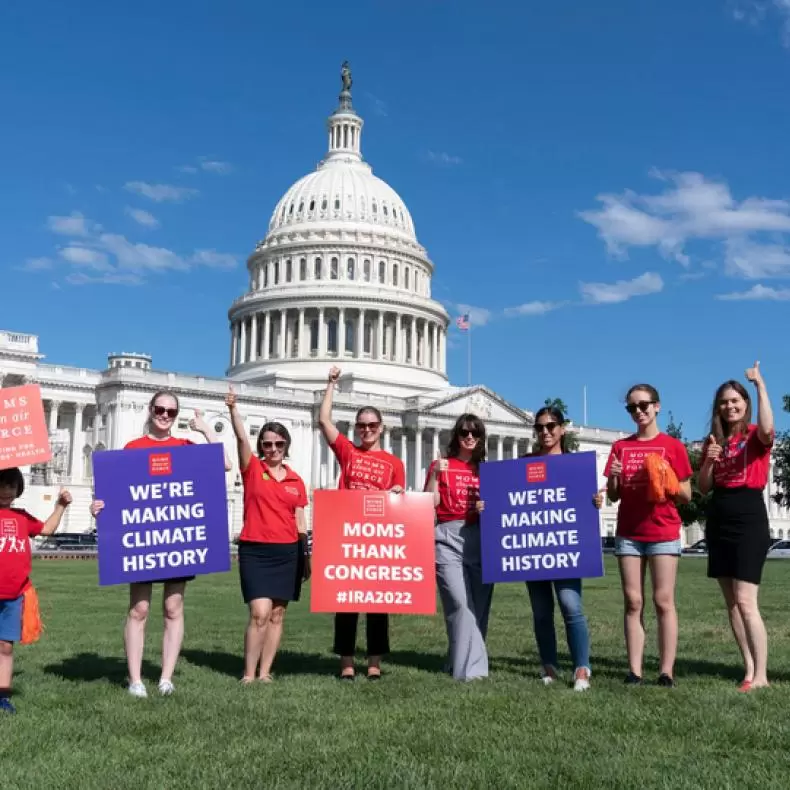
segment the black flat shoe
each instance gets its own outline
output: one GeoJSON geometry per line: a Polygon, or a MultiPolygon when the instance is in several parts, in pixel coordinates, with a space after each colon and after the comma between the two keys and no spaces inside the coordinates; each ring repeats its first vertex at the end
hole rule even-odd
{"type": "Polygon", "coordinates": [[[662,672],[657,681],[657,685],[662,687],[669,688],[674,688],[676,684],[675,683],[672,677],[662,672]]]}
{"type": "Polygon", "coordinates": [[[366,678],[370,681],[377,681],[381,680],[381,674],[380,672],[378,673],[368,673],[366,678]]]}
{"type": "Polygon", "coordinates": [[[633,672],[629,672],[624,681],[625,685],[636,686],[641,686],[643,682],[642,678],[634,673],[633,672]]]}
{"type": "Polygon", "coordinates": [[[351,674],[341,674],[338,676],[339,680],[344,681],[352,681],[352,683],[355,679],[355,674],[353,673],[351,674]]]}

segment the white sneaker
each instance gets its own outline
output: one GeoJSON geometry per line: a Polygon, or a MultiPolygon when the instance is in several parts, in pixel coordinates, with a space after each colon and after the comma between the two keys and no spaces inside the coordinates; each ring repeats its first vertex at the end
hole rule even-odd
{"type": "Polygon", "coordinates": [[[541,677],[545,686],[550,685],[559,678],[559,672],[557,668],[551,665],[546,665],[541,668],[541,677]]]}
{"type": "Polygon", "coordinates": [[[142,681],[137,681],[139,682],[130,683],[128,687],[128,693],[133,696],[139,698],[147,698],[147,691],[145,686],[142,681]]]}
{"type": "Polygon", "coordinates": [[[169,680],[164,679],[159,681],[158,689],[159,693],[163,696],[168,696],[173,694],[175,690],[173,683],[169,680]]]}
{"type": "Polygon", "coordinates": [[[577,669],[574,676],[574,691],[582,692],[590,689],[590,672],[587,668],[583,667],[577,669]]]}

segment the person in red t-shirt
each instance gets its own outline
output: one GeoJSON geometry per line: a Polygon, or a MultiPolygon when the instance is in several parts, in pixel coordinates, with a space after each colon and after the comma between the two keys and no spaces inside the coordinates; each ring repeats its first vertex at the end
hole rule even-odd
{"type": "MultiPolygon", "coordinates": [[[[161,580],[164,584],[163,597],[164,626],[162,656],[162,671],[158,687],[160,694],[167,696],[174,692],[172,677],[180,653],[184,631],[184,597],[186,582],[191,581],[194,576],[161,580]]],[[[130,602],[124,632],[124,640],[129,676],[128,693],[142,699],[148,695],[141,676],[146,624],[152,596],[152,582],[130,584],[130,602]]],[[[150,401],[145,435],[130,441],[124,446],[125,450],[192,445],[192,440],[172,436],[171,432],[179,412],[179,401],[175,394],[166,390],[155,392],[150,401]]],[[[195,416],[189,422],[190,430],[203,434],[209,444],[220,441],[204,420],[200,411],[195,409],[195,416]]],[[[91,514],[96,518],[104,508],[103,500],[94,500],[90,507],[91,514]]],[[[231,469],[230,461],[225,453],[225,469],[231,469]]]]}
{"type": "Polygon", "coordinates": [[[444,458],[434,459],[428,470],[423,490],[433,494],[437,521],[435,532],[437,586],[442,604],[448,638],[448,654],[446,670],[457,680],[465,681],[488,677],[488,656],[485,642],[494,585],[483,583],[479,518],[479,465],[486,460],[486,432],[484,422],[474,414],[463,414],[456,420],[444,458]]]}
{"type": "Polygon", "coordinates": [[[712,491],[706,526],[708,557],[708,576],[718,580],[724,596],[733,633],[744,660],[745,674],[739,689],[744,692],[767,685],[767,633],[758,607],[758,592],[767,552],[770,546],[769,520],[763,493],[768,481],[771,450],[775,435],[773,412],[758,361],[746,372],[746,378],[754,384],[757,394],[757,424],[751,424],[752,408],[750,395],[739,381],[731,380],[723,383],[716,391],[712,409],[710,434],[703,447],[699,483],[702,494],[712,491]]]}
{"type": "MultiPolygon", "coordinates": [[[[405,471],[402,461],[392,454],[381,449],[380,440],[383,428],[383,419],[379,410],[371,406],[363,407],[356,413],[355,428],[360,443],[357,447],[337,429],[332,419],[332,411],[334,390],[341,373],[339,368],[331,367],[326,390],[319,412],[319,428],[341,466],[338,489],[365,490],[386,490],[402,494],[405,486],[405,471]]],[[[337,613],[334,624],[334,652],[341,657],[341,680],[353,680],[358,613],[337,613]]],[[[387,614],[366,614],[366,630],[368,673],[369,680],[378,680],[381,676],[380,664],[382,656],[389,652],[389,620],[387,614]]]]}
{"type": "Polygon", "coordinates": [[[237,408],[236,394],[231,386],[226,400],[237,442],[239,462],[244,488],[244,520],[238,546],[238,558],[242,595],[249,608],[249,620],[245,633],[243,683],[250,683],[257,679],[264,682],[272,682],[271,670],[281,639],[287,602],[299,600],[302,582],[310,577],[310,562],[306,556],[307,535],[304,509],[308,503],[304,482],[299,475],[284,463],[291,444],[291,437],[285,426],[278,422],[268,422],[260,429],[257,440],[257,455],[253,455],[244,421],[237,408]]]}
{"type": "Polygon", "coordinates": [[[658,391],[648,383],[632,386],[626,397],[626,408],[637,426],[637,433],[614,443],[604,473],[607,478],[607,495],[612,502],[619,502],[615,553],[618,558],[625,601],[624,629],[630,671],[625,680],[628,685],[641,685],[645,635],[643,623],[645,565],[650,569],[658,628],[660,662],[658,684],[670,688],[674,686],[673,670],[677,647],[678,629],[675,595],[677,566],[682,547],[680,539],[681,520],[676,505],[690,502],[692,471],[685,446],[678,440],[660,432],[657,421],[661,406],[658,391]],[[661,501],[650,501],[648,471],[644,461],[651,455],[659,455],[678,479],[679,491],[673,496],[667,496],[661,501]]]}
{"type": "Polygon", "coordinates": [[[22,640],[22,624],[24,597],[27,590],[31,587],[30,576],[32,568],[30,538],[39,535],[51,535],[56,531],[67,508],[72,502],[71,494],[66,489],[61,489],[53,512],[46,522],[41,522],[23,509],[12,507],[13,501],[21,496],[24,490],[24,478],[19,468],[7,468],[0,471],[0,712],[15,713],[15,708],[10,698],[13,672],[13,644],[22,640]]]}

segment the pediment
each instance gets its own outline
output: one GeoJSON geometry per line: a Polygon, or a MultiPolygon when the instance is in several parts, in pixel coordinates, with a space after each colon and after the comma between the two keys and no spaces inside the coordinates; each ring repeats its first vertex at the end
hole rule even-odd
{"type": "Polygon", "coordinates": [[[465,413],[471,413],[476,415],[487,422],[513,424],[532,426],[532,415],[506,401],[482,385],[453,392],[445,397],[429,402],[422,396],[418,407],[421,414],[426,415],[455,418],[465,413]]]}

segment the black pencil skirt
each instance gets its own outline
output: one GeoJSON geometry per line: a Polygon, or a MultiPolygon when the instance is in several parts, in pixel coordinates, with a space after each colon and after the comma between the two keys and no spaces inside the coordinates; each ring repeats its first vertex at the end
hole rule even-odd
{"type": "Polygon", "coordinates": [[[745,488],[715,488],[709,506],[706,530],[706,537],[708,549],[708,576],[712,578],[730,578],[760,585],[762,572],[770,544],[769,519],[761,490],[745,488]]]}
{"type": "Polygon", "coordinates": [[[284,601],[299,601],[304,570],[304,553],[301,541],[284,544],[262,543],[241,540],[238,545],[238,557],[241,588],[243,597],[245,603],[262,598],[284,601]]]}

